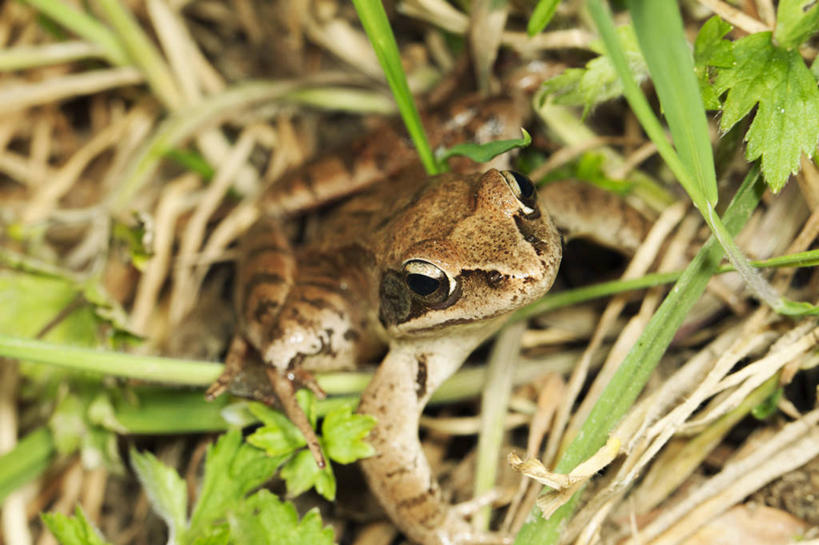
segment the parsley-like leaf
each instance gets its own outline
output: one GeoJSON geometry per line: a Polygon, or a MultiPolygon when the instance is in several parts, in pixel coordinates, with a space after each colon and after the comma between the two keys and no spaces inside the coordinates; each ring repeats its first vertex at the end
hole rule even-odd
{"type": "Polygon", "coordinates": [[[819,91],[815,80],[797,51],[789,51],[772,45],[770,31],[751,35],[734,42],[733,48],[734,62],[733,66],[719,70],[714,84],[718,95],[727,91],[720,127],[725,132],[750,112],[758,101],[759,107],[746,137],[747,143],[746,156],[750,161],[762,157],[762,169],[768,184],[775,193],[784,186],[790,174],[797,172],[801,153],[812,156],[819,139],[819,91]]]}
{"type": "Polygon", "coordinates": [[[289,455],[296,450],[306,445],[306,441],[301,432],[283,413],[272,409],[260,403],[249,403],[248,408],[252,414],[262,421],[263,425],[247,438],[247,442],[265,451],[269,456],[276,457],[289,455]]]}
{"type": "Polygon", "coordinates": [[[777,10],[777,22],[774,34],[774,38],[779,46],[786,49],[796,48],[811,36],[819,30],[819,3],[815,0],[780,0],[777,10]]]}
{"type": "Polygon", "coordinates": [[[322,434],[328,457],[337,462],[347,464],[373,455],[375,451],[372,445],[364,440],[376,423],[376,419],[369,415],[353,414],[350,406],[335,409],[326,415],[322,425],[322,434]]]}
{"type": "Polygon", "coordinates": [[[230,519],[233,542],[260,545],[329,545],[333,545],[333,533],[331,528],[322,527],[321,518],[315,510],[311,510],[299,521],[295,508],[291,504],[282,502],[267,490],[261,490],[243,502],[230,519]]]}
{"type": "Polygon", "coordinates": [[[318,468],[311,452],[305,449],[300,451],[283,466],[280,473],[286,483],[288,496],[297,496],[314,487],[319,494],[329,500],[334,500],[336,492],[336,481],[330,465],[328,464],[322,469],[318,468]]]}
{"type": "Polygon", "coordinates": [[[58,540],[61,545],[110,545],[101,536],[98,530],[87,520],[83,511],[80,507],[77,507],[74,516],[70,517],[60,513],[44,513],[42,516],[43,521],[51,532],[58,540]]]}
{"type": "Polygon", "coordinates": [[[234,429],[222,435],[216,443],[208,448],[203,481],[200,494],[191,519],[191,534],[196,535],[216,519],[223,517],[227,510],[238,502],[251,490],[259,486],[273,476],[280,462],[269,457],[263,451],[243,442],[240,430],[234,429]]]}
{"type": "MultiPolygon", "coordinates": [[[[540,96],[553,95],[555,104],[570,105],[584,105],[583,118],[587,115],[593,106],[623,94],[623,86],[601,42],[597,41],[590,45],[600,56],[588,62],[584,69],[568,69],[561,74],[544,82],[540,96]]],[[[639,84],[648,77],[647,66],[638,46],[633,27],[626,25],[616,29],[630,68],[639,84]]]]}
{"type": "Polygon", "coordinates": [[[710,80],[713,67],[728,68],[732,66],[733,60],[732,43],[722,38],[731,30],[732,26],[717,16],[713,16],[700,28],[694,44],[694,50],[695,72],[697,76],[705,108],[709,110],[717,110],[722,106],[710,80]]]}
{"type": "Polygon", "coordinates": [[[133,467],[148,497],[155,512],[160,515],[169,527],[169,543],[177,543],[184,542],[182,537],[187,529],[186,515],[187,511],[187,489],[185,483],[174,469],[167,466],[159,461],[150,453],[141,454],[133,449],[130,454],[133,467]]]}

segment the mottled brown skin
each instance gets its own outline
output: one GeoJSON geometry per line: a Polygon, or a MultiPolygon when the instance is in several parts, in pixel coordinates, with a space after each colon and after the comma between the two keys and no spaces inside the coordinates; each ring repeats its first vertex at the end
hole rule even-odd
{"type": "MultiPolygon", "coordinates": [[[[404,177],[390,184],[376,185],[336,208],[323,219],[313,241],[288,254],[274,236],[249,236],[240,273],[245,338],[260,351],[265,361],[284,372],[296,366],[312,371],[353,367],[372,346],[372,338],[385,341],[390,350],[363,395],[359,410],[379,420],[369,439],[378,453],[361,464],[375,495],[398,526],[412,540],[423,544],[470,543],[477,535],[445,505],[417,438],[418,419],[431,394],[456,370],[475,347],[497,330],[506,314],[544,295],[552,285],[561,257],[560,236],[548,215],[530,201],[528,214],[503,175],[494,168],[483,174],[404,177]],[[413,292],[405,282],[404,263],[419,259],[439,267],[451,284],[451,292],[443,301],[431,303],[413,292]]],[[[259,229],[273,228],[269,219],[259,229]]]]}
{"type": "MultiPolygon", "coordinates": [[[[460,366],[472,350],[501,326],[506,315],[545,294],[551,286],[561,258],[560,237],[549,212],[553,210],[573,230],[610,211],[593,209],[604,201],[586,196],[587,189],[552,190],[546,209],[534,194],[524,198],[506,173],[493,169],[478,174],[449,174],[426,178],[404,138],[389,125],[356,145],[355,162],[334,156],[320,158],[284,178],[264,194],[261,205],[268,214],[252,228],[242,243],[236,291],[239,326],[226,361],[226,372],[208,393],[216,395],[225,389],[270,402],[277,397],[290,417],[299,425],[318,459],[318,443],[292,395],[292,382],[311,384],[309,372],[350,369],[389,349],[362,398],[359,411],[379,419],[369,438],[378,454],[361,462],[371,488],[395,524],[414,542],[431,545],[479,542],[483,539],[443,500],[417,436],[419,416],[432,393],[460,366]],[[297,247],[292,247],[281,224],[287,217],[355,192],[354,196],[319,214],[297,247]],[[423,271],[434,270],[446,288],[426,297],[410,288],[410,275],[419,262],[423,271]],[[254,371],[237,380],[249,352],[257,352],[266,364],[266,372],[254,371]],[[577,194],[592,207],[573,204],[577,194]]],[[[435,146],[468,139],[494,140],[518,136],[521,119],[515,104],[503,98],[479,103],[469,99],[425,120],[435,146]]],[[[621,230],[617,221],[602,227],[608,237],[621,230]]],[[[455,165],[456,173],[467,167],[462,163],[455,165]]]]}

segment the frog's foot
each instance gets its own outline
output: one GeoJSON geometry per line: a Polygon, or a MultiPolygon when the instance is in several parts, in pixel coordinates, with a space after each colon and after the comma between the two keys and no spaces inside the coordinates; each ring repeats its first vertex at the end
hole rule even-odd
{"type": "MultiPolygon", "coordinates": [[[[270,365],[262,364],[275,397],[257,387],[248,392],[250,397],[272,406],[280,405],[287,416],[297,427],[305,438],[307,445],[319,468],[325,467],[326,463],[314,431],[307,417],[296,400],[295,393],[298,385],[307,386],[320,397],[324,397],[324,393],[309,373],[300,369],[282,372],[270,365]]],[[[247,341],[239,334],[232,339],[226,358],[225,367],[222,373],[206,392],[206,399],[212,400],[231,388],[237,386],[236,379],[246,372],[249,354],[247,341]]],[[[248,390],[243,387],[239,390],[248,390]]]]}
{"type": "Polygon", "coordinates": [[[211,401],[222,394],[229,389],[235,378],[244,370],[248,346],[246,340],[239,335],[235,335],[232,340],[226,356],[224,368],[222,372],[215,382],[208,388],[205,395],[207,400],[211,401]]]}
{"type": "Polygon", "coordinates": [[[302,433],[306,441],[307,446],[319,468],[324,468],[326,463],[316,435],[306,415],[298,403],[295,395],[296,389],[296,380],[294,375],[288,372],[284,373],[271,366],[266,366],[266,373],[284,412],[291,421],[302,433]]]}

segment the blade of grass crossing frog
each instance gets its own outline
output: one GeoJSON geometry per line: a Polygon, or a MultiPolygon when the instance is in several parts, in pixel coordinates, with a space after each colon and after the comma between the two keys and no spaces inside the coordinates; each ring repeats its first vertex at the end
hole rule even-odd
{"type": "Polygon", "coordinates": [[[417,149],[422,163],[428,174],[436,174],[441,172],[441,167],[435,160],[425,134],[421,120],[408,86],[406,76],[403,70],[397,45],[382,4],[380,0],[353,0],[353,4],[357,12],[366,33],[374,49],[396,101],[397,105],[411,138],[417,149]]]}

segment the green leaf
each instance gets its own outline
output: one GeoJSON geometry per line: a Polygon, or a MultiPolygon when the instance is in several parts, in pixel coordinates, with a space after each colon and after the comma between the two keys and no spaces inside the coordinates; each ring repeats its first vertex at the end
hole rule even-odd
{"type": "Polygon", "coordinates": [[[49,420],[49,425],[57,452],[64,455],[72,453],[80,447],[83,435],[86,433],[88,425],[85,416],[85,406],[77,396],[69,394],[62,397],[58,402],[49,420]]]}
{"type": "MultiPolygon", "coordinates": [[[[567,69],[560,75],[545,82],[542,88],[544,94],[554,95],[554,103],[565,105],[584,105],[583,117],[588,114],[592,107],[602,102],[621,96],[623,92],[623,85],[602,43],[594,42],[590,47],[601,55],[588,62],[585,69],[567,69]]],[[[630,70],[639,83],[647,79],[648,69],[637,43],[633,28],[629,24],[618,28],[617,33],[630,70]]]]}
{"type": "Polygon", "coordinates": [[[112,233],[115,240],[125,245],[128,250],[130,259],[132,263],[137,269],[142,270],[152,256],[151,251],[146,243],[148,239],[148,228],[142,218],[136,217],[133,225],[129,225],[119,222],[114,222],[112,233]]]}
{"type": "Polygon", "coordinates": [[[18,488],[42,475],[52,464],[56,454],[51,433],[45,426],[41,426],[20,439],[12,450],[0,455],[0,502],[4,501],[7,496],[18,488]]]}
{"type": "Polygon", "coordinates": [[[531,142],[531,137],[525,129],[521,129],[522,137],[517,139],[511,139],[488,142],[483,144],[471,143],[462,143],[443,151],[437,158],[439,162],[443,162],[453,156],[465,156],[474,161],[480,163],[487,162],[496,156],[516,148],[528,146],[531,142]]]}
{"type": "Polygon", "coordinates": [[[251,490],[259,486],[272,477],[279,465],[278,461],[267,456],[263,451],[243,442],[240,430],[234,429],[222,435],[216,443],[208,448],[202,485],[199,497],[191,517],[190,534],[198,536],[214,521],[225,516],[229,508],[237,504],[251,490]]]}
{"type": "Polygon", "coordinates": [[[229,545],[231,537],[229,524],[223,523],[206,528],[204,533],[196,537],[191,543],[191,545],[229,545]]]}
{"type": "Polygon", "coordinates": [[[185,482],[174,469],[163,464],[150,453],[142,454],[132,449],[130,453],[132,465],[147,495],[154,510],[165,521],[169,528],[169,544],[184,543],[184,536],[187,529],[186,517],[187,509],[187,491],[185,482]]]}
{"type": "Polygon", "coordinates": [[[176,148],[165,151],[165,156],[169,159],[175,162],[187,170],[199,175],[205,180],[211,180],[215,173],[215,170],[201,154],[196,151],[186,149],[176,148]]]}
{"type": "Polygon", "coordinates": [[[815,0],[780,0],[777,10],[777,22],[774,34],[774,39],[780,47],[787,49],[796,48],[819,30],[819,3],[815,0]]]}
{"type": "Polygon", "coordinates": [[[283,502],[267,490],[261,490],[240,505],[230,520],[234,543],[261,545],[331,545],[333,541],[333,532],[331,528],[322,526],[322,521],[317,511],[311,510],[299,521],[297,513],[292,504],[283,502]]]}
{"type": "Polygon", "coordinates": [[[359,459],[372,456],[375,452],[371,444],[364,440],[376,423],[376,419],[369,415],[353,414],[351,407],[342,407],[332,411],[326,415],[322,425],[322,436],[328,457],[337,462],[345,464],[351,463],[359,459]]]}
{"type": "Polygon", "coordinates": [[[751,411],[753,417],[759,420],[764,420],[775,414],[778,410],[778,403],[784,393],[784,389],[781,387],[777,387],[772,394],[767,397],[763,402],[755,406],[751,411]]]}
{"type": "Polygon", "coordinates": [[[694,52],[695,72],[697,76],[705,108],[709,110],[718,110],[722,106],[718,96],[710,80],[712,73],[712,67],[728,68],[732,66],[733,60],[732,42],[722,39],[733,27],[717,16],[713,16],[701,27],[694,44],[694,52]]]}
{"type": "Polygon", "coordinates": [[[305,449],[299,452],[283,466],[280,473],[286,483],[288,496],[295,497],[314,487],[318,493],[330,501],[334,500],[336,491],[336,482],[329,463],[323,469],[319,469],[310,451],[305,449]]]}
{"type": "Polygon", "coordinates": [[[46,513],[42,514],[43,521],[54,536],[57,538],[61,545],[108,545],[108,542],[104,540],[99,532],[86,518],[82,509],[78,506],[75,511],[75,515],[70,517],[60,513],[46,513]]]}
{"type": "Polygon", "coordinates": [[[248,410],[264,424],[247,437],[247,442],[254,446],[264,450],[268,456],[275,457],[285,456],[306,445],[306,441],[301,432],[285,415],[260,403],[249,403],[248,410]]]}
{"type": "Polygon", "coordinates": [[[801,153],[812,156],[819,139],[819,92],[814,78],[797,51],[787,51],[772,44],[770,31],[751,35],[734,42],[733,50],[735,61],[733,67],[719,69],[715,84],[718,95],[728,91],[724,104],[720,127],[725,132],[750,112],[754,105],[760,104],[746,137],[748,144],[745,156],[750,160],[762,159],[762,170],[769,185],[774,192],[781,190],[790,174],[798,171],[801,153]]]}
{"type": "MultiPolygon", "coordinates": [[[[63,279],[31,274],[0,272],[0,332],[18,337],[32,338],[54,319],[70,304],[82,294],[73,283],[63,279]]],[[[48,332],[45,338],[51,341],[79,346],[97,346],[97,324],[92,309],[88,306],[83,306],[70,313],[48,332]]]]}
{"type": "Polygon", "coordinates": [[[318,416],[316,395],[310,390],[305,388],[301,388],[296,393],[296,398],[312,427],[315,429],[316,427],[318,416]]]}
{"type": "Polygon", "coordinates": [[[560,0],[539,0],[527,25],[527,32],[529,36],[533,36],[543,31],[551,20],[556,10],[560,0]]]}

